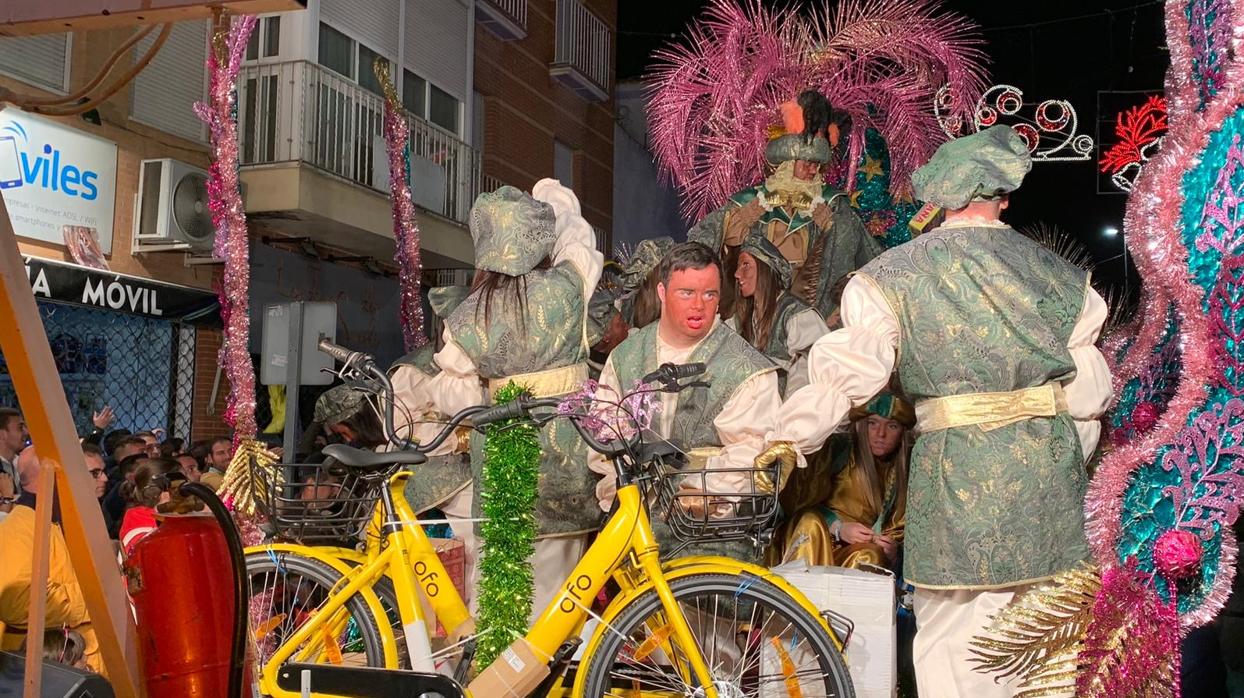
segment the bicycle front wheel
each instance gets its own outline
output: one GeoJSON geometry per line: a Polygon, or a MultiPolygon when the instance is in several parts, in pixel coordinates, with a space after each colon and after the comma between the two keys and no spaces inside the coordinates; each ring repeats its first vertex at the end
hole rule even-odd
{"type": "MultiPolygon", "coordinates": [[[[853,698],[854,692],[845,662],[817,618],[774,584],[752,575],[698,574],[670,581],[671,588],[709,670],[717,695],[723,698],[778,697],[829,698],[853,698]]],[[[677,645],[668,616],[655,592],[650,590],[636,597],[620,612],[591,656],[585,659],[584,696],[702,696],[706,694],[691,670],[686,649],[677,645]]]]}
{"type": "Polygon", "coordinates": [[[251,585],[250,614],[251,633],[256,647],[259,666],[266,669],[274,654],[288,642],[298,630],[313,619],[323,625],[289,657],[291,662],[351,666],[384,667],[385,661],[381,630],[362,595],[355,594],[331,617],[320,617],[321,609],[334,592],[344,586],[340,573],[322,562],[287,552],[258,552],[249,554],[244,558],[251,585]]]}

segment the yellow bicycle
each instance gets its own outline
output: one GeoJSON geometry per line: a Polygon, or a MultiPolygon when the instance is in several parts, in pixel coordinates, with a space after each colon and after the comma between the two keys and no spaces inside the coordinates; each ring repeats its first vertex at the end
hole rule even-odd
{"type": "MultiPolygon", "coordinates": [[[[524,676],[505,691],[513,695],[634,696],[679,696],[712,698],[854,696],[842,653],[851,622],[833,613],[819,613],[799,591],[765,568],[722,557],[684,557],[662,562],[648,512],[650,506],[663,508],[667,528],[681,541],[757,539],[777,514],[776,496],[757,479],[752,492],[715,496],[703,471],[679,470],[677,452],[667,444],[644,443],[639,436],[603,443],[582,426],[585,409],[558,412],[556,399],[521,399],[503,406],[471,408],[453,417],[435,441],[384,454],[332,445],[325,450],[338,463],[318,471],[315,481],[301,487],[330,485],[335,495],[320,497],[290,494],[291,485],[275,486],[267,507],[276,527],[292,539],[341,538],[359,543],[356,549],[279,541],[246,550],[251,587],[251,633],[257,650],[259,690],[267,696],[429,696],[493,698],[497,684],[485,672],[468,684],[475,623],[402,492],[411,467],[467,420],[476,427],[523,418],[542,423],[555,418],[570,418],[588,444],[613,459],[618,477],[617,506],[590,548],[520,642],[498,660],[524,676]],[[599,616],[590,607],[611,577],[622,589],[599,616]],[[571,679],[567,673],[588,619],[596,620],[571,679]],[[686,505],[687,497],[714,502],[712,517],[686,505]],[[434,644],[428,625],[435,618],[447,635],[434,644]],[[685,485],[688,478],[699,478],[696,488],[685,485]]],[[[385,390],[387,381],[368,356],[330,345],[324,348],[344,362],[343,375],[368,375],[385,390]]],[[[649,377],[663,392],[685,389],[678,381],[705,368],[666,365],[649,377]]],[[[392,436],[392,408],[383,418],[392,436]]]]}

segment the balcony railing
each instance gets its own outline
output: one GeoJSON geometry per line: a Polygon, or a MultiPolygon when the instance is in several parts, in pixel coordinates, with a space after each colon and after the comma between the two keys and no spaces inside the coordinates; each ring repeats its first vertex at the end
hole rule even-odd
{"type": "Polygon", "coordinates": [[[478,22],[495,35],[504,40],[515,40],[525,38],[527,33],[527,0],[481,0],[476,6],[476,18],[478,22]]]}
{"type": "Polygon", "coordinates": [[[605,100],[609,97],[611,63],[612,59],[611,34],[607,25],[578,0],[557,0],[555,57],[549,73],[588,100],[605,100]]]}
{"type": "MultiPolygon", "coordinates": [[[[244,66],[239,77],[238,123],[242,166],[289,162],[301,162],[353,182],[388,194],[388,162],[383,135],[383,98],[318,65],[304,60],[291,62],[244,66]]],[[[452,134],[406,112],[410,133],[410,164],[413,198],[420,207],[463,223],[481,186],[481,153],[452,134]]]]}

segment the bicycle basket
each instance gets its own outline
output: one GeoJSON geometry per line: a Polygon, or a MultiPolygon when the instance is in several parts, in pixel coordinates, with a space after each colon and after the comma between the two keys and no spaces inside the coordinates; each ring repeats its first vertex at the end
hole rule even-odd
{"type": "Polygon", "coordinates": [[[331,461],[325,464],[305,465],[276,465],[256,470],[266,496],[259,503],[259,509],[268,517],[268,525],[276,539],[310,545],[319,544],[351,544],[361,538],[372,519],[376,502],[380,499],[381,488],[387,486],[387,474],[360,475],[331,461]],[[276,478],[277,468],[291,468],[299,472],[298,482],[285,483],[276,478]]]}
{"type": "Polygon", "coordinates": [[[644,479],[651,510],[661,516],[676,539],[683,543],[717,541],[749,540],[758,544],[766,544],[775,525],[779,511],[777,494],[770,485],[771,473],[753,468],[678,469],[659,459],[652,459],[646,465],[644,479]]]}

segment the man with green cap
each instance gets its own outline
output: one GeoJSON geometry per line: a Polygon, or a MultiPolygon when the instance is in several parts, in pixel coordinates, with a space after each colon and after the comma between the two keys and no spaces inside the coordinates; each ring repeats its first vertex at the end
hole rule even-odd
{"type": "MultiPolygon", "coordinates": [[[[490,403],[496,392],[511,382],[527,387],[536,397],[558,397],[580,390],[587,377],[588,340],[587,305],[602,273],[603,257],[595,248],[595,234],[580,212],[579,201],[572,191],[551,178],[538,181],[530,195],[508,186],[478,197],[470,214],[470,227],[475,247],[476,276],[470,294],[445,318],[444,346],[433,358],[441,371],[426,382],[431,405],[439,412],[451,415],[467,407],[490,403]]],[[[602,517],[593,505],[596,476],[585,467],[587,448],[570,422],[558,419],[540,429],[541,462],[536,510],[538,534],[532,559],[535,581],[532,614],[540,612],[552,598],[586,548],[588,535],[599,527],[602,517]]],[[[472,471],[477,482],[483,467],[483,436],[471,435],[472,471]]],[[[482,493],[475,492],[473,511],[478,518],[482,493]]]]}
{"type": "MultiPolygon", "coordinates": [[[[810,89],[782,107],[784,133],[768,142],[764,157],[775,170],[760,184],[737,193],[721,208],[705,217],[688,233],[688,239],[701,242],[723,254],[727,276],[734,273],[733,255],[749,233],[758,229],[792,265],[791,292],[828,318],[838,306],[829,292],[835,281],[877,256],[883,250],[879,242],[869,234],[852,207],[849,196],[825,183],[823,173],[840,139],[839,126],[834,120],[835,113],[823,95],[810,89]]],[[[732,309],[734,298],[728,298],[722,307],[728,312],[732,309]]]]}
{"type": "Polygon", "coordinates": [[[1071,568],[1089,556],[1083,529],[1083,499],[1089,479],[1084,465],[1099,440],[1099,418],[1112,396],[1109,368],[1094,345],[1107,314],[1106,304],[1089,285],[1088,275],[998,220],[1032,163],[1025,141],[1009,127],[997,126],[944,144],[912,178],[918,198],[946,208],[945,222],[933,231],[883,254],[855,274],[842,293],[842,329],[823,336],[810,351],[810,385],[793,394],[782,408],[758,466],[815,450],[854,407],[860,407],[886,386],[893,369],[915,405],[918,437],[910,461],[904,575],[916,588],[915,609],[918,625],[914,654],[920,698],[1012,696],[1014,687],[972,670],[970,643],[995,613],[1030,586],[1071,568]]]}

